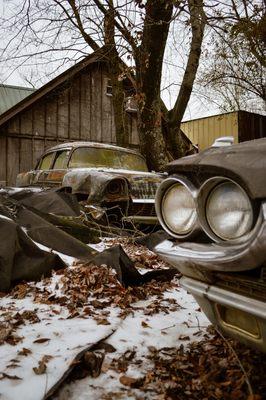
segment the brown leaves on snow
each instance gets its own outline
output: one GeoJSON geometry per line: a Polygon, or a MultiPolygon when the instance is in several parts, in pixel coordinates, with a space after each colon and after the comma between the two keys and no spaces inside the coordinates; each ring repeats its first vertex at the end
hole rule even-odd
{"type": "MultiPolygon", "coordinates": [[[[132,365],[139,365],[139,369],[142,373],[142,377],[137,379],[123,374],[120,378],[120,383],[131,388],[137,388],[144,393],[149,393],[151,398],[162,399],[172,399],[189,400],[198,399],[207,400],[211,399],[218,400],[261,400],[265,398],[266,390],[264,375],[266,368],[266,361],[261,353],[246,348],[242,345],[231,340],[226,341],[215,334],[212,338],[208,338],[200,342],[191,343],[186,350],[183,345],[176,348],[166,348],[158,349],[151,347],[148,357],[153,367],[145,371],[140,360],[132,360],[132,365]],[[245,375],[243,374],[242,367],[244,367],[254,393],[249,393],[245,375]],[[234,347],[241,361],[241,367],[230,346],[234,347]]],[[[112,367],[118,372],[126,373],[129,365],[124,354],[112,362],[112,367]]],[[[128,395],[133,393],[127,391],[128,395]]]]}
{"type": "Polygon", "coordinates": [[[15,334],[16,329],[27,322],[32,323],[36,323],[40,321],[35,310],[25,310],[22,312],[13,312],[11,308],[11,310],[5,309],[3,306],[2,309],[1,318],[2,320],[0,328],[0,345],[6,343],[11,345],[15,345],[20,342],[23,338],[15,334]]]}
{"type": "MultiPolygon", "coordinates": [[[[152,281],[139,286],[124,288],[117,279],[116,272],[104,265],[102,266],[76,264],[75,267],[57,271],[52,278],[43,279],[40,284],[30,283],[21,283],[14,287],[11,293],[11,298],[22,299],[29,296],[33,298],[37,309],[39,303],[51,306],[50,313],[56,315],[61,313],[60,309],[64,308],[68,312],[68,316],[64,315],[60,318],[94,318],[97,324],[109,325],[108,317],[110,313],[110,307],[117,307],[121,309],[120,317],[124,318],[130,313],[134,313],[134,302],[147,299],[153,296],[153,302],[143,309],[144,315],[152,315],[158,313],[166,313],[177,309],[179,305],[164,300],[164,292],[173,287],[178,287],[177,283],[167,281],[163,282],[152,281]]],[[[2,308],[2,322],[0,330],[0,345],[6,342],[14,345],[23,339],[14,334],[17,328],[28,323],[32,324],[40,321],[36,310],[25,310],[21,312],[16,312],[15,303],[12,309],[2,308]]],[[[129,256],[135,261],[140,268],[158,269],[165,268],[164,263],[152,252],[142,246],[129,243],[124,239],[116,240],[110,245],[120,243],[129,256]]]]}
{"type": "Polygon", "coordinates": [[[47,364],[53,357],[49,355],[44,355],[40,361],[39,360],[38,365],[37,367],[33,367],[33,370],[36,375],[41,375],[45,373],[47,368],[47,364]]]}

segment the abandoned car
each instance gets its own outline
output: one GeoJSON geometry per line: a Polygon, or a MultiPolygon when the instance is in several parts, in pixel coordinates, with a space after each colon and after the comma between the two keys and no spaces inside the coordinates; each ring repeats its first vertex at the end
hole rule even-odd
{"type": "Polygon", "coordinates": [[[225,333],[249,345],[266,352],[266,138],[229,146],[224,142],[222,147],[213,147],[197,154],[174,161],[167,166],[169,177],[162,182],[156,194],[156,210],[160,223],[172,238],[163,241],[155,247],[155,251],[165,260],[177,268],[183,275],[180,284],[193,295],[211,322],[225,333]]]}
{"type": "Polygon", "coordinates": [[[58,145],[47,150],[38,161],[35,169],[18,175],[16,185],[20,187],[38,186],[43,187],[58,187],[60,191],[71,193],[76,195],[79,201],[83,203],[87,214],[100,221],[106,215],[109,222],[129,221],[135,223],[153,224],[157,222],[154,204],[154,199],[157,188],[162,179],[162,174],[148,172],[145,158],[136,151],[116,146],[98,143],[86,142],[73,142],[58,145]]]}

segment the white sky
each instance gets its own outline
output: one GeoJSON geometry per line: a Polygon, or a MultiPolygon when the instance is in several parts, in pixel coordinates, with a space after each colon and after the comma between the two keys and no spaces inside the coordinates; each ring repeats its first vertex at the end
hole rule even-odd
{"type": "MultiPolygon", "coordinates": [[[[21,86],[30,87],[31,81],[36,88],[41,86],[71,66],[74,62],[66,61],[62,66],[62,60],[56,60],[56,56],[52,54],[46,58],[46,62],[42,65],[37,66],[35,61],[32,57],[22,65],[20,61],[14,62],[4,62],[0,60],[0,83],[21,86]]],[[[162,93],[162,98],[169,109],[173,106],[178,93],[186,62],[186,51],[189,47],[189,38],[186,32],[175,26],[173,26],[169,35],[169,41],[165,56],[165,61],[163,66],[162,93]]],[[[211,103],[198,94],[199,89],[195,86],[185,114],[183,120],[187,120],[217,114],[219,113],[219,109],[215,102],[211,103]]],[[[5,0],[0,0],[0,17],[6,15],[8,11],[9,1],[5,0]]],[[[6,43],[9,39],[8,33],[0,38],[0,49],[4,48],[6,43]]],[[[31,50],[29,46],[24,52],[31,50]]],[[[70,59],[74,53],[70,53],[70,59]]]]}

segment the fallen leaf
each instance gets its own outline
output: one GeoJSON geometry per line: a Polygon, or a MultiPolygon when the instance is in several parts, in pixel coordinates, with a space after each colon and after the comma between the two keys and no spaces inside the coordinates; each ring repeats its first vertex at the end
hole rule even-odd
{"type": "Polygon", "coordinates": [[[119,382],[126,386],[130,386],[130,387],[138,380],[135,378],[129,377],[125,375],[122,375],[119,380],[121,381],[119,382]]]}
{"type": "Polygon", "coordinates": [[[21,349],[23,350],[18,351],[18,355],[27,356],[33,352],[29,349],[25,348],[21,349]]]}
{"type": "Polygon", "coordinates": [[[142,327],[147,328],[152,328],[144,321],[141,322],[142,327]]]}
{"type": "Polygon", "coordinates": [[[11,375],[3,372],[0,373],[2,376],[0,376],[0,380],[4,379],[5,378],[12,380],[19,380],[23,379],[15,375],[11,375]]]}
{"type": "Polygon", "coordinates": [[[102,319],[97,319],[96,321],[98,326],[99,325],[110,325],[110,322],[105,318],[100,318],[102,319]]]}
{"type": "Polygon", "coordinates": [[[39,360],[38,367],[33,367],[33,370],[36,375],[40,375],[45,373],[47,368],[45,361],[42,359],[40,362],[39,360]]]}
{"type": "Polygon", "coordinates": [[[40,343],[38,344],[46,342],[50,340],[50,338],[38,338],[40,339],[36,339],[33,343],[40,343]]]}
{"type": "Polygon", "coordinates": [[[190,337],[187,335],[183,335],[181,334],[178,339],[181,340],[190,340],[190,337]]]}
{"type": "Polygon", "coordinates": [[[129,377],[125,375],[122,375],[119,380],[123,385],[128,386],[132,388],[138,388],[142,386],[145,380],[145,378],[144,377],[140,378],[135,378],[129,377]]]}

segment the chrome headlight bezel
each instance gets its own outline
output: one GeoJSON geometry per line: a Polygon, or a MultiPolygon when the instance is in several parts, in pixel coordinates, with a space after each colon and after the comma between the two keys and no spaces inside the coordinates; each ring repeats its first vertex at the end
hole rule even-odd
{"type": "Polygon", "coordinates": [[[188,180],[182,177],[175,175],[164,180],[158,188],[156,194],[155,201],[155,205],[156,211],[160,224],[169,235],[178,239],[182,239],[187,238],[192,236],[199,231],[199,227],[198,222],[196,201],[197,191],[193,184],[188,180]],[[165,196],[169,190],[177,184],[181,185],[188,191],[192,198],[195,205],[195,210],[196,216],[193,225],[190,230],[184,233],[178,233],[171,229],[166,222],[163,209],[163,201],[165,196]]]}
{"type": "Polygon", "coordinates": [[[198,193],[197,204],[197,208],[201,226],[207,235],[216,242],[232,242],[242,240],[250,233],[254,225],[255,216],[254,211],[253,204],[246,191],[237,183],[230,178],[222,177],[213,177],[204,182],[200,188],[198,193]],[[233,238],[226,238],[216,232],[211,226],[208,220],[207,211],[208,203],[211,195],[217,187],[226,183],[230,183],[236,186],[243,196],[248,200],[252,214],[252,222],[249,229],[246,233],[241,236],[233,238]]]}

